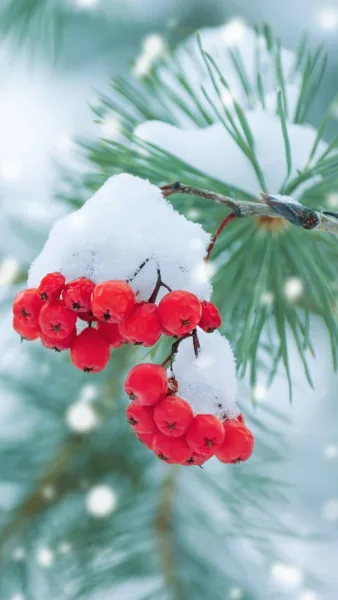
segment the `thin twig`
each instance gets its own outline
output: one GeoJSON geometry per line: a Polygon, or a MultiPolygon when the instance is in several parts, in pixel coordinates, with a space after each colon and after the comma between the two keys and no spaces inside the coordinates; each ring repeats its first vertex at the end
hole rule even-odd
{"type": "Polygon", "coordinates": [[[126,280],[128,284],[129,283],[132,282],[139,273],[146,265],[146,264],[151,260],[149,259],[153,257],[149,257],[143,261],[139,266],[131,277],[126,280]]]}
{"type": "Polygon", "coordinates": [[[172,290],[168,285],[164,283],[161,276],[161,272],[158,266],[157,271],[157,280],[153,291],[148,301],[150,303],[155,303],[159,292],[161,288],[162,287],[166,288],[170,293],[172,290]]]}
{"type": "Polygon", "coordinates": [[[194,352],[197,359],[199,352],[200,348],[200,344],[196,328],[192,332],[184,335],[173,343],[170,354],[166,358],[161,364],[161,366],[165,366],[169,361],[171,370],[172,370],[173,360],[178,351],[179,346],[182,342],[188,338],[193,338],[193,342],[194,352]]]}
{"type": "Polygon", "coordinates": [[[223,230],[231,221],[237,218],[235,214],[235,213],[232,212],[224,219],[216,231],[210,243],[208,248],[207,253],[205,260],[205,262],[208,262],[210,258],[213,249],[216,241],[223,230]]]}
{"type": "Polygon", "coordinates": [[[165,197],[175,194],[191,195],[208,199],[217,204],[221,204],[230,208],[236,217],[246,217],[251,216],[275,218],[282,218],[294,225],[299,226],[307,230],[323,231],[338,235],[338,216],[331,213],[317,211],[304,206],[300,204],[288,197],[282,199],[277,195],[261,193],[261,199],[254,201],[236,200],[230,197],[219,194],[177,182],[160,187],[165,197]]]}

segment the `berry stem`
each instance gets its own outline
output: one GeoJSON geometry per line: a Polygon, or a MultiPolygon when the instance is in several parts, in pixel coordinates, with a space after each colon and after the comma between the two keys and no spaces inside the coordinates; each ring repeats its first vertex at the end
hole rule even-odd
{"type": "Polygon", "coordinates": [[[161,274],[159,267],[157,269],[157,279],[154,290],[153,291],[148,301],[150,303],[155,303],[160,289],[162,288],[160,287],[165,287],[170,293],[172,290],[168,285],[164,283],[162,279],[161,274]]]}
{"type": "Polygon", "coordinates": [[[197,358],[199,354],[200,346],[200,344],[196,328],[195,328],[192,333],[193,340],[193,344],[195,356],[197,358]]]}
{"type": "Polygon", "coordinates": [[[205,259],[205,262],[208,262],[217,239],[227,225],[233,220],[237,218],[237,216],[234,212],[230,212],[232,213],[228,214],[217,229],[209,245],[205,259]]]}
{"type": "Polygon", "coordinates": [[[161,364],[161,366],[165,366],[168,363],[170,363],[170,367],[172,371],[174,355],[175,356],[182,341],[190,337],[194,338],[193,339],[194,352],[197,359],[200,347],[200,345],[196,328],[190,333],[185,335],[180,338],[173,343],[170,354],[166,358],[161,364]]]}

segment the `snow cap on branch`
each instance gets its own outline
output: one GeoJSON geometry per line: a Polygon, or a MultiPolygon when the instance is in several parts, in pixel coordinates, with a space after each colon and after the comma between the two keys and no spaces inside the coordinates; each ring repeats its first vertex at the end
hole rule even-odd
{"type": "Polygon", "coordinates": [[[197,359],[195,356],[192,341],[189,337],[180,344],[173,367],[174,374],[179,384],[178,395],[186,400],[192,407],[195,413],[208,413],[220,417],[226,415],[229,419],[238,416],[240,412],[236,404],[236,400],[238,385],[236,375],[236,369],[235,358],[229,342],[226,338],[216,331],[212,334],[208,334],[198,329],[198,335],[200,343],[200,350],[197,359]]]}
{"type": "Polygon", "coordinates": [[[28,285],[36,287],[43,276],[50,272],[61,271],[68,281],[84,275],[97,283],[111,279],[130,279],[143,262],[148,259],[147,263],[131,283],[140,301],[149,298],[156,282],[158,265],[160,267],[162,279],[170,288],[189,290],[201,299],[210,299],[211,285],[206,277],[200,277],[201,267],[210,238],[200,225],[191,222],[177,212],[163,196],[159,188],[140,178],[126,174],[120,174],[110,178],[80,209],[61,219],[53,226],[48,239],[41,253],[31,266],[28,285]]]}

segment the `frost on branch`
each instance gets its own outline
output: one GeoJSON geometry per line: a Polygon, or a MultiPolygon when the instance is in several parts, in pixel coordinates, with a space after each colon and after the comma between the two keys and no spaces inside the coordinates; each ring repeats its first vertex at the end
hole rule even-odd
{"type": "Polygon", "coordinates": [[[200,343],[200,350],[196,359],[193,346],[190,338],[182,341],[177,352],[173,368],[174,373],[179,385],[178,394],[190,404],[195,414],[204,413],[221,417],[225,415],[229,418],[237,417],[240,412],[236,404],[237,388],[236,367],[234,355],[228,340],[218,332],[209,334],[198,329],[198,335],[200,343]]]}
{"type": "Polygon", "coordinates": [[[78,210],[60,220],[55,224],[41,253],[32,265],[30,270],[28,286],[37,287],[44,274],[59,271],[64,275],[67,282],[78,277],[86,277],[97,283],[112,279],[122,279],[129,280],[145,260],[149,259],[145,266],[130,284],[138,294],[138,300],[147,300],[154,289],[157,276],[157,265],[160,266],[163,281],[173,289],[189,290],[201,299],[210,299],[211,288],[207,277],[201,277],[201,267],[210,238],[200,225],[191,222],[177,212],[165,198],[157,187],[142,179],[128,174],[121,174],[112,177],[78,210]]]}

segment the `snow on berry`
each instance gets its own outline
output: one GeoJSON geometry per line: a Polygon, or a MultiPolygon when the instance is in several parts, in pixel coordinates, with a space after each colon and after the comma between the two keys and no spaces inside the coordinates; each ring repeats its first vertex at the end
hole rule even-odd
{"type": "Polygon", "coordinates": [[[116,349],[122,346],[125,341],[124,337],[120,333],[119,325],[116,323],[106,323],[101,321],[97,321],[96,327],[104,339],[108,342],[110,346],[116,349]]]}
{"type": "Polygon", "coordinates": [[[49,273],[42,278],[38,288],[41,297],[43,301],[48,301],[55,300],[59,298],[64,288],[65,284],[65,277],[59,272],[52,272],[54,273],[49,273]]]}
{"type": "Polygon", "coordinates": [[[224,441],[221,447],[217,449],[215,453],[218,460],[224,463],[234,463],[247,460],[249,459],[253,451],[254,445],[254,438],[250,430],[242,423],[240,421],[231,419],[224,422],[224,426],[225,436],[224,441]]]}
{"type": "Polygon", "coordinates": [[[172,437],[179,437],[183,435],[191,424],[194,416],[190,405],[181,398],[177,396],[168,396],[156,404],[154,411],[154,419],[157,426],[160,431],[165,434],[172,437]]]}
{"type": "Polygon", "coordinates": [[[32,324],[29,322],[23,322],[21,319],[14,315],[13,320],[13,329],[24,339],[28,341],[32,341],[36,339],[40,336],[40,328],[36,325],[32,324]]]}
{"type": "Polygon", "coordinates": [[[16,318],[24,324],[28,326],[37,326],[39,317],[40,311],[44,303],[43,302],[37,289],[31,288],[19,292],[16,296],[14,300],[13,307],[13,313],[16,318]]]}
{"type": "Polygon", "coordinates": [[[153,452],[162,460],[169,463],[176,463],[181,464],[186,462],[191,457],[191,449],[183,436],[179,437],[170,437],[160,432],[154,434],[153,447],[153,452]]]}
{"type": "Polygon", "coordinates": [[[155,404],[165,397],[168,387],[168,381],[166,371],[166,369],[162,366],[149,363],[144,363],[135,366],[130,370],[125,381],[124,388],[130,399],[137,401],[138,404],[143,405],[151,405],[155,404]]]}
{"type": "Polygon", "coordinates": [[[159,303],[158,310],[161,323],[166,330],[179,337],[190,333],[197,325],[201,318],[202,310],[201,303],[195,295],[189,292],[182,290],[176,290],[165,295],[159,303]]]}
{"type": "Polygon", "coordinates": [[[214,416],[210,414],[201,414],[196,415],[185,436],[187,442],[189,446],[193,451],[205,456],[211,456],[215,454],[216,450],[220,448],[224,440],[225,434],[223,424],[214,416]]]}
{"type": "Polygon", "coordinates": [[[46,336],[41,330],[40,338],[42,345],[48,349],[52,349],[58,352],[65,350],[70,348],[76,336],[76,329],[75,326],[68,336],[62,339],[54,338],[46,336]]]}
{"type": "Polygon", "coordinates": [[[222,321],[217,307],[213,303],[206,301],[201,302],[202,309],[202,313],[201,318],[198,325],[204,331],[208,333],[212,333],[216,329],[220,327],[222,321]]]}
{"type": "Polygon", "coordinates": [[[87,327],[76,337],[71,346],[70,353],[71,360],[74,366],[86,372],[101,372],[106,366],[110,357],[110,346],[97,329],[91,327],[87,327]]]}
{"type": "Polygon", "coordinates": [[[41,309],[39,316],[39,324],[42,331],[46,336],[61,339],[66,338],[71,332],[75,326],[77,318],[75,313],[64,305],[63,301],[59,300],[53,300],[55,301],[45,303],[41,309]]]}
{"type": "Polygon", "coordinates": [[[198,335],[200,346],[198,357],[196,358],[191,338],[184,339],[180,344],[175,359],[173,368],[175,376],[179,384],[179,393],[191,406],[195,414],[210,414],[221,417],[236,418],[240,412],[236,404],[237,388],[236,368],[234,355],[228,340],[217,331],[208,334],[198,329],[198,335]]]}
{"type": "MultiPolygon", "coordinates": [[[[180,215],[164,197],[158,187],[140,178],[127,174],[120,174],[112,177],[78,210],[60,220],[53,226],[48,239],[41,253],[31,266],[28,285],[37,287],[44,274],[59,270],[65,277],[67,282],[85,276],[98,284],[111,279],[128,280],[134,291],[138,291],[138,301],[148,300],[154,288],[157,277],[157,266],[160,266],[163,281],[173,289],[188,290],[200,298],[209,300],[211,288],[208,280],[196,276],[203,261],[210,238],[200,225],[187,220],[184,216],[180,215]],[[142,262],[146,262],[144,268],[132,279],[142,262]]],[[[161,289],[159,297],[164,294],[161,289]]]]}
{"type": "Polygon", "coordinates": [[[63,292],[62,297],[66,306],[71,309],[79,313],[86,313],[90,311],[91,307],[91,296],[95,286],[94,282],[84,277],[81,277],[66,284],[63,292]]]}
{"type": "Polygon", "coordinates": [[[137,304],[131,314],[120,323],[120,331],[123,337],[131,343],[141,343],[146,347],[153,346],[159,339],[162,333],[162,329],[159,317],[158,307],[155,304],[142,302],[137,304]]]}
{"type": "Polygon", "coordinates": [[[154,434],[157,430],[153,416],[153,408],[150,406],[142,406],[135,402],[131,402],[127,408],[126,411],[127,418],[129,423],[133,428],[137,434],[154,434]]]}
{"type": "Polygon", "coordinates": [[[100,320],[110,323],[116,323],[120,322],[125,318],[129,316],[135,306],[135,295],[131,287],[125,281],[117,280],[111,280],[109,281],[105,281],[97,285],[94,289],[92,297],[92,313],[100,320]]]}

